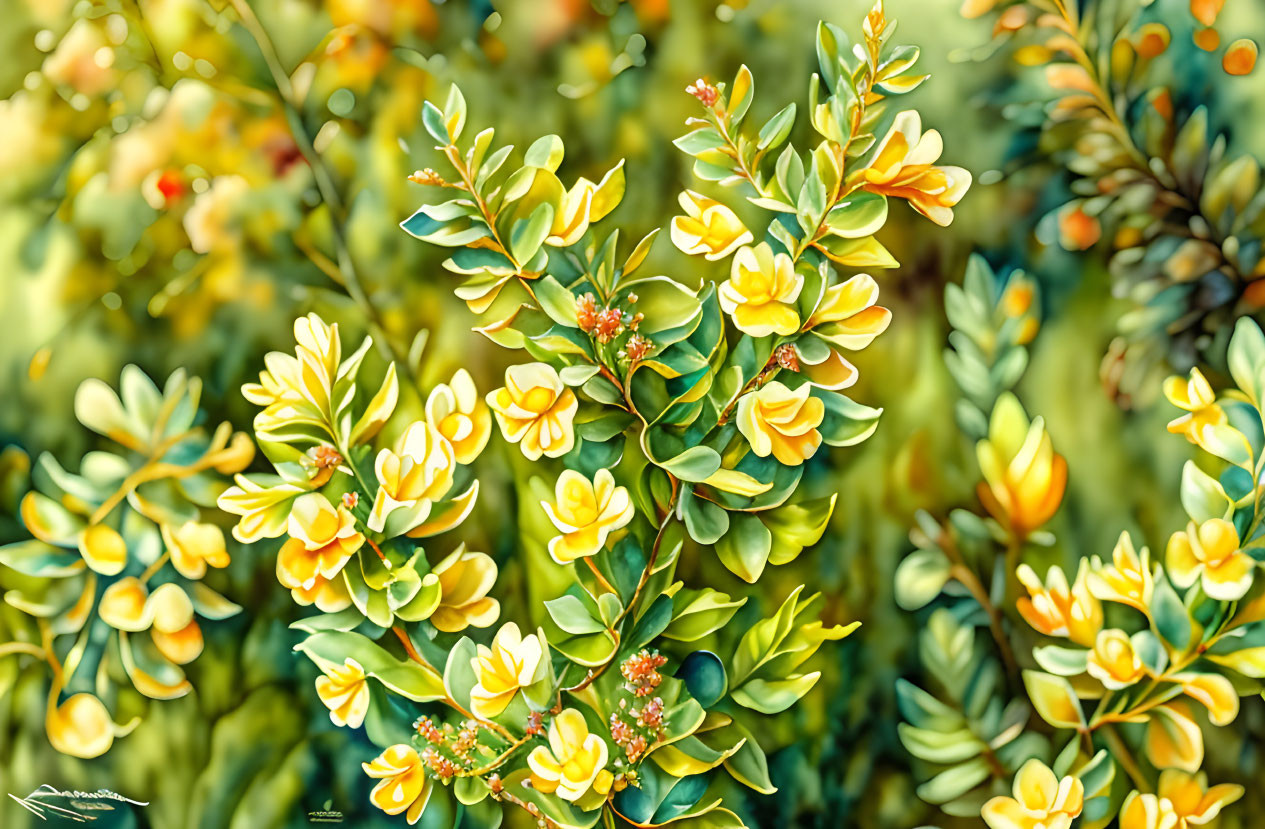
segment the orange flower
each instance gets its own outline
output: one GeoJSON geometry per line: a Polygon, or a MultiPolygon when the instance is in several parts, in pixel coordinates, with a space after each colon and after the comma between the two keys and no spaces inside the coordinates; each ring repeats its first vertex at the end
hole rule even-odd
{"type": "Polygon", "coordinates": [[[997,400],[990,420],[989,437],[977,443],[977,456],[984,479],[978,486],[979,497],[990,514],[1018,536],[1024,536],[1047,522],[1060,506],[1066,485],[1067,467],[1065,459],[1054,451],[1042,418],[1038,417],[1030,422],[1015,396],[1007,391],[997,400]]]}
{"type": "Polygon", "coordinates": [[[1022,563],[1017,570],[1018,579],[1030,595],[1017,599],[1017,607],[1022,617],[1036,630],[1048,636],[1065,637],[1087,647],[1092,646],[1103,623],[1102,606],[1087,588],[1087,569],[1083,560],[1075,582],[1069,589],[1066,577],[1059,567],[1050,567],[1044,585],[1030,566],[1022,563]]]}

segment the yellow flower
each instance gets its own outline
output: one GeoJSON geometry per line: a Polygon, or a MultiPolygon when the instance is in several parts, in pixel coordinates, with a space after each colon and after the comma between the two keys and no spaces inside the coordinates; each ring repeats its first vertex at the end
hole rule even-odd
{"type": "Polygon", "coordinates": [[[425,421],[418,421],[411,424],[397,442],[395,450],[382,449],[377,456],[374,469],[380,485],[367,524],[374,532],[383,532],[390,517],[392,522],[392,535],[403,533],[417,526],[429,516],[434,502],[443,497],[451,488],[456,461],[453,447],[434,425],[425,421]]]}
{"type": "Polygon", "coordinates": [[[763,242],[754,247],[742,247],[733,258],[730,278],[720,285],[718,292],[719,303],[724,312],[731,315],[736,328],[754,337],[792,334],[799,328],[800,320],[795,303],[798,299],[804,284],[804,277],[796,273],[793,260],[785,253],[775,253],[768,244],[763,242]]]}
{"type": "Polygon", "coordinates": [[[1059,779],[1054,772],[1037,759],[1030,759],[1018,770],[1013,785],[1013,797],[998,796],[986,801],[980,814],[990,829],[1070,829],[1074,819],[1080,815],[1084,804],[1084,788],[1080,780],[1070,776],[1059,779]]]}
{"type": "Polygon", "coordinates": [[[323,704],[330,710],[330,718],[335,725],[356,728],[362,725],[369,706],[370,691],[363,668],[356,660],[348,657],[342,666],[332,664],[324,667],[324,674],[316,679],[315,683],[318,696],[323,704]]]}
{"type": "Polygon", "coordinates": [[[272,351],[265,356],[266,370],[260,373],[260,383],[242,385],[241,392],[249,401],[266,408],[255,416],[254,424],[257,433],[267,433],[276,428],[305,424],[323,431],[333,419],[331,400],[341,361],[341,342],[337,325],[328,325],[314,313],[295,319],[293,330],[296,344],[295,355],[272,351]]]}
{"type": "Polygon", "coordinates": [[[1092,558],[1088,578],[1088,583],[1091,594],[1098,599],[1126,604],[1148,614],[1153,587],[1153,579],[1150,571],[1149,550],[1144,546],[1140,555],[1136,552],[1129,533],[1123,531],[1113,551],[1113,565],[1104,565],[1097,555],[1092,558]]]}
{"type": "Polygon", "coordinates": [[[425,765],[415,749],[405,744],[396,744],[387,749],[370,763],[363,763],[362,768],[368,776],[379,780],[371,792],[370,799],[373,804],[390,816],[405,813],[409,825],[416,824],[420,818],[433,790],[425,770],[425,765]]]}
{"type": "MultiPolygon", "coordinates": [[[[105,525],[97,524],[85,528],[79,536],[79,550],[88,567],[98,573],[108,576],[118,575],[124,568],[127,561],[127,548],[123,537],[115,530],[105,525]]],[[[23,504],[34,500],[29,493],[23,504]]]]}
{"type": "Polygon", "coordinates": [[[562,471],[555,487],[555,502],[541,502],[547,514],[561,534],[550,540],[549,551],[554,560],[560,564],[566,564],[597,553],[603,548],[610,533],[627,525],[633,519],[634,509],[627,489],[617,485],[608,469],[600,469],[591,483],[583,474],[572,470],[562,471]]]}
{"type": "Polygon", "coordinates": [[[572,245],[579,241],[591,223],[601,220],[619,204],[625,191],[625,177],[622,160],[607,173],[600,183],[595,184],[582,176],[571,189],[564,193],[553,217],[553,222],[546,243],[552,246],[564,247],[572,245]]]}
{"type": "Polygon", "coordinates": [[[532,787],[546,793],[555,793],[564,800],[575,802],[591,790],[604,797],[609,791],[614,778],[611,772],[605,769],[608,758],[608,746],[598,735],[590,733],[583,715],[580,711],[571,708],[562,710],[550,723],[548,734],[549,747],[538,746],[528,756],[532,787]]]}
{"type": "Polygon", "coordinates": [[[1215,725],[1220,726],[1228,725],[1236,718],[1240,708],[1239,696],[1233,684],[1225,677],[1218,674],[1193,672],[1184,672],[1170,675],[1172,680],[1181,685],[1183,693],[1207,707],[1210,721],[1215,725]]]}
{"type": "Polygon", "coordinates": [[[459,369],[449,383],[436,386],[428,396],[425,409],[427,418],[452,445],[456,461],[461,464],[469,464],[480,454],[490,437],[492,417],[486,404],[479,396],[469,373],[464,369],[459,369]]]}
{"type": "Polygon", "coordinates": [[[1207,426],[1224,424],[1227,420],[1225,413],[1216,402],[1216,396],[1207,380],[1198,368],[1192,368],[1187,381],[1178,376],[1167,377],[1163,385],[1164,394],[1170,402],[1187,413],[1169,422],[1167,427],[1169,432],[1183,435],[1192,443],[1199,444],[1202,431],[1207,426]]]}
{"type": "Polygon", "coordinates": [[[862,273],[854,276],[842,283],[829,287],[805,327],[814,328],[820,325],[834,323],[820,333],[832,342],[850,350],[859,350],[865,348],[880,334],[887,329],[892,315],[889,309],[875,304],[879,295],[877,283],[870,275],[862,273]]]}
{"type": "Polygon", "coordinates": [[[1017,569],[1017,577],[1030,596],[1017,599],[1017,607],[1021,615],[1035,630],[1049,636],[1064,637],[1087,647],[1093,646],[1103,621],[1102,605],[1090,592],[1087,585],[1087,569],[1083,560],[1075,582],[1070,589],[1066,577],[1059,567],[1050,567],[1044,585],[1030,566],[1022,563],[1017,569]]]}
{"type": "Polygon", "coordinates": [[[471,708],[476,717],[490,719],[502,713],[520,689],[528,687],[544,678],[548,667],[542,642],[535,634],[521,635],[517,625],[511,622],[503,625],[494,637],[491,647],[478,644],[477,655],[470,661],[478,681],[471,692],[471,708]]]}
{"type": "Polygon", "coordinates": [[[1144,738],[1144,747],[1147,758],[1156,769],[1175,768],[1193,773],[1199,770],[1204,756],[1203,734],[1185,702],[1174,701],[1159,706],[1151,711],[1144,738]]]}
{"type": "Polygon", "coordinates": [[[779,462],[789,466],[796,466],[814,455],[823,440],[818,428],[824,419],[825,407],[821,399],[810,396],[811,388],[807,383],[793,391],[779,381],[771,381],[757,391],[746,394],[739,400],[737,408],[737,426],[757,456],[766,457],[772,454],[779,462]]]}
{"type": "Polygon", "coordinates": [[[204,642],[200,627],[194,618],[194,609],[190,598],[178,584],[166,583],[155,589],[148,599],[147,608],[152,619],[151,639],[165,657],[179,664],[186,664],[194,660],[202,651],[204,642]]]}
{"type": "Polygon", "coordinates": [[[1213,518],[1198,525],[1190,521],[1185,531],[1175,532],[1169,539],[1166,555],[1168,573],[1174,584],[1186,589],[1200,579],[1205,595],[1221,601],[1234,601],[1246,594],[1253,581],[1255,561],[1240,549],[1238,533],[1233,524],[1223,519],[1213,518]]]}
{"type": "Polygon", "coordinates": [[[912,208],[941,226],[948,226],[953,220],[952,207],[957,204],[971,184],[971,174],[963,168],[952,166],[934,166],[943,149],[941,137],[935,129],[922,133],[920,116],[915,110],[898,113],[890,130],[879,144],[869,167],[863,171],[865,189],[876,193],[906,199],[912,208]]]}
{"type": "Polygon", "coordinates": [[[218,507],[225,512],[240,516],[238,523],[232,530],[233,537],[243,543],[251,543],[266,538],[276,538],[285,532],[292,501],[306,490],[296,485],[280,482],[273,486],[265,486],[240,473],[233,478],[237,484],[225,490],[217,500],[218,507]]]}
{"type": "Polygon", "coordinates": [[[1240,799],[1245,792],[1241,785],[1222,784],[1208,788],[1205,773],[1192,774],[1179,769],[1165,769],[1160,773],[1156,794],[1144,794],[1134,791],[1126,799],[1120,811],[1120,829],[1186,829],[1207,824],[1219,814],[1222,808],[1240,799]]]}
{"type": "Polygon", "coordinates": [[[1024,536],[1047,522],[1059,508],[1066,487],[1067,467],[1065,459],[1054,451],[1042,418],[1038,417],[1029,422],[1025,412],[1013,394],[1006,392],[998,399],[990,419],[989,436],[977,444],[977,457],[985,481],[978,485],[979,497],[990,514],[1016,535],[1024,536]]]}
{"type": "Polygon", "coordinates": [[[59,706],[55,705],[56,691],[54,687],[54,693],[50,695],[46,715],[46,732],[53,747],[61,753],[85,759],[91,759],[102,755],[110,749],[116,735],[116,727],[102,701],[90,693],[75,693],[59,706]]]}
{"type": "Polygon", "coordinates": [[[548,457],[560,457],[572,449],[575,438],[573,420],[579,404],[574,392],[565,386],[554,368],[545,363],[534,362],[509,367],[505,374],[506,386],[487,395],[487,402],[494,412],[503,435],[508,442],[519,443],[524,456],[531,460],[538,460],[542,454],[548,457]]]}
{"type": "Polygon", "coordinates": [[[1087,658],[1087,672],[1102,683],[1109,690],[1120,690],[1136,683],[1146,675],[1146,670],[1127,633],[1118,629],[1107,629],[1099,632],[1087,658]]]}
{"type": "Polygon", "coordinates": [[[217,568],[228,567],[230,560],[222,531],[216,525],[189,521],[177,527],[167,524],[161,524],[161,534],[175,569],[186,578],[199,579],[204,576],[208,565],[217,568]]]}
{"type": "Polygon", "coordinates": [[[445,632],[459,632],[469,626],[484,628],[494,623],[499,616],[500,606],[498,600],[487,596],[497,577],[498,569],[491,557],[483,553],[465,551],[464,545],[449,555],[431,570],[439,580],[441,594],[439,605],[428,620],[439,630],[445,632]]]}
{"type": "Polygon", "coordinates": [[[720,203],[687,189],[679,195],[679,202],[687,215],[674,217],[669,228],[672,242],[684,253],[692,255],[703,254],[707,260],[713,261],[725,258],[740,246],[752,242],[754,237],[732,210],[720,203]]]}
{"type": "Polygon", "coordinates": [[[290,537],[278,552],[277,573],[280,582],[291,590],[297,601],[302,594],[294,591],[313,591],[339,574],[346,563],[364,542],[364,536],[355,529],[355,519],[344,506],[335,507],[321,493],[309,493],[295,499],[288,522],[290,537]]]}
{"type": "Polygon", "coordinates": [[[103,592],[98,605],[98,614],[103,621],[118,631],[137,632],[148,629],[152,623],[153,606],[148,604],[148,591],[138,578],[132,577],[125,577],[110,584],[103,592]]]}

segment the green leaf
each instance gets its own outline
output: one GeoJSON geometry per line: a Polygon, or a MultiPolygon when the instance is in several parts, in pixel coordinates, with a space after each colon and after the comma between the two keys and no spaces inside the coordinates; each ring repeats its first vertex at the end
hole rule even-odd
{"type": "Polygon", "coordinates": [[[447,146],[450,142],[450,138],[443,113],[430,101],[425,101],[423,107],[422,120],[426,131],[441,145],[447,146]]]}
{"type": "Polygon", "coordinates": [[[730,524],[729,514],[721,507],[710,501],[700,498],[691,492],[683,496],[681,507],[685,525],[690,537],[699,543],[707,545],[714,544],[729,530],[730,524]]]}
{"type": "Polygon", "coordinates": [[[916,610],[926,605],[938,595],[949,579],[951,564],[943,552],[938,549],[915,550],[904,558],[897,567],[895,575],[895,596],[897,604],[906,611],[916,610]]]}
{"type": "Polygon", "coordinates": [[[683,680],[690,695],[706,709],[710,708],[723,698],[728,686],[727,676],[723,663],[717,655],[709,651],[699,650],[693,652],[686,657],[676,672],[676,676],[683,680]]]}
{"type": "Polygon", "coordinates": [[[670,459],[657,463],[682,481],[696,482],[704,480],[720,469],[721,459],[719,453],[707,446],[697,445],[690,448],[670,459]]]}
{"type": "Polygon", "coordinates": [[[725,594],[709,588],[697,590],[681,590],[674,599],[674,605],[679,607],[663,634],[666,638],[690,642],[695,641],[724,626],[747,600],[743,598],[734,600],[725,594]]]}
{"type": "Polygon", "coordinates": [[[745,707],[767,714],[774,714],[785,710],[804,696],[816,683],[820,676],[820,671],[778,680],[752,679],[731,693],[733,700],[745,707]]]}
{"type": "Polygon", "coordinates": [[[769,529],[755,514],[735,513],[730,519],[730,529],[716,544],[716,552],[722,563],[732,572],[749,583],[756,583],[768,562],[774,538],[769,529]]]}
{"type": "MultiPolygon", "coordinates": [[[[546,275],[535,281],[533,291],[542,311],[553,321],[559,325],[574,329],[578,327],[576,312],[576,296],[552,276],[546,275]]],[[[596,374],[597,367],[593,365],[593,369],[596,374]]]]}
{"type": "Polygon", "coordinates": [[[888,211],[886,196],[859,189],[837,203],[826,216],[825,221],[831,233],[844,238],[859,238],[873,235],[885,224],[888,211]]]}
{"type": "Polygon", "coordinates": [[[788,137],[794,124],[796,113],[796,104],[792,102],[769,119],[760,129],[757,142],[757,150],[766,151],[781,145],[788,137]]]}
{"type": "Polygon", "coordinates": [[[959,797],[989,778],[991,773],[989,765],[984,758],[980,757],[945,770],[921,785],[917,789],[918,796],[928,803],[941,804],[959,797]]]}
{"type": "Polygon", "coordinates": [[[563,142],[559,136],[550,134],[541,137],[531,144],[524,157],[524,163],[529,166],[540,168],[553,172],[557,170],[563,159],[565,150],[563,142]]]}
{"type": "Polygon", "coordinates": [[[1174,648],[1180,651],[1185,649],[1190,643],[1192,632],[1191,622],[1187,609],[1161,569],[1156,575],[1150,607],[1152,616],[1160,636],[1174,648]]]}
{"type": "Polygon", "coordinates": [[[568,594],[544,603],[547,610],[554,622],[563,632],[574,635],[597,633],[605,630],[606,626],[596,618],[582,600],[574,595],[568,594]]]}
{"type": "MultiPolygon", "coordinates": [[[[531,213],[529,217],[517,219],[512,225],[509,242],[510,251],[516,261],[522,263],[529,262],[536,254],[547,237],[552,226],[554,214],[554,206],[548,203],[541,203],[531,213]]],[[[574,307],[571,314],[574,316],[574,307]]]]}
{"type": "Polygon", "coordinates": [[[1258,324],[1249,317],[1239,317],[1230,341],[1227,356],[1229,370],[1238,388],[1246,394],[1258,408],[1262,405],[1262,396],[1265,392],[1265,338],[1258,324]]]}

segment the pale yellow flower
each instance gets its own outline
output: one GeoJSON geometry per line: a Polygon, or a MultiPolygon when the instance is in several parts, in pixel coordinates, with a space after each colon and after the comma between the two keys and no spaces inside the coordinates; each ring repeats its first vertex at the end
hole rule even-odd
{"type": "MultiPolygon", "coordinates": [[[[339,574],[349,559],[363,544],[364,536],[355,529],[355,517],[342,505],[336,508],[321,493],[309,493],[295,499],[288,522],[290,537],[279,551],[276,568],[279,581],[293,591],[313,591],[339,574]]],[[[294,593],[296,600],[300,600],[300,593],[294,593]]]]}
{"type": "Polygon", "coordinates": [[[1205,427],[1227,423],[1225,412],[1216,402],[1216,396],[1211,386],[1200,370],[1192,367],[1188,380],[1177,376],[1168,377],[1163,384],[1164,393],[1170,403],[1187,412],[1170,422],[1167,427],[1169,432],[1184,435],[1190,443],[1199,444],[1201,433],[1205,427]]]}
{"type": "Polygon", "coordinates": [[[552,246],[566,247],[577,243],[592,223],[601,220],[618,205],[625,191],[625,178],[622,159],[617,165],[607,172],[601,181],[596,184],[584,177],[579,178],[570,190],[565,192],[555,211],[551,228],[545,242],[552,246]]]}
{"type": "Polygon", "coordinates": [[[754,337],[792,334],[800,327],[800,320],[795,304],[804,286],[804,277],[796,273],[794,262],[787,253],[775,253],[766,242],[753,247],[741,247],[733,258],[730,278],[720,285],[718,292],[719,303],[723,311],[731,316],[737,329],[754,337]]]}
{"type": "Polygon", "coordinates": [[[153,607],[148,604],[148,590],[137,578],[129,576],[115,581],[106,587],[98,604],[97,612],[101,619],[116,630],[131,632],[140,632],[149,628],[153,619],[153,607]]]}
{"type": "Polygon", "coordinates": [[[977,444],[977,457],[984,480],[976,489],[984,506],[997,521],[1017,535],[1024,536],[1047,522],[1060,506],[1066,485],[1067,467],[1065,459],[1055,452],[1041,416],[1029,421],[1022,407],[1012,393],[1006,392],[996,401],[990,421],[988,437],[977,444]]]}
{"type": "Polygon", "coordinates": [[[548,732],[548,747],[538,746],[529,754],[527,762],[531,770],[532,788],[547,793],[555,793],[564,800],[576,802],[591,790],[603,796],[609,793],[614,777],[605,767],[610,753],[606,744],[598,735],[590,733],[582,712],[569,708],[562,711],[550,721],[548,732]]]}
{"type": "Polygon", "coordinates": [[[986,801],[980,814],[990,829],[1070,829],[1075,818],[1080,815],[1084,804],[1084,787],[1079,779],[1069,776],[1060,779],[1038,759],[1030,759],[1018,770],[1013,785],[1013,797],[998,796],[986,801]]]}
{"type": "Polygon", "coordinates": [[[265,538],[275,538],[285,533],[292,501],[306,491],[301,486],[278,481],[274,486],[266,486],[245,475],[238,474],[234,478],[236,485],[225,490],[217,500],[217,505],[221,510],[241,517],[231,532],[240,543],[252,543],[265,538]]]}
{"type": "Polygon", "coordinates": [[[438,384],[431,392],[426,402],[426,417],[452,445],[456,461],[461,464],[469,464],[481,453],[491,434],[492,416],[486,404],[479,396],[472,379],[466,369],[459,369],[448,384],[438,384]]]}
{"type": "Polygon", "coordinates": [[[579,404],[574,392],[565,386],[556,370],[546,363],[535,362],[508,367],[505,375],[506,385],[487,395],[487,402],[494,412],[503,435],[508,442],[519,443],[524,456],[531,460],[537,460],[542,456],[559,457],[571,450],[575,442],[574,419],[579,404]]]}
{"type": "Polygon", "coordinates": [[[411,424],[397,442],[395,450],[382,449],[376,457],[375,470],[379,487],[367,524],[374,532],[383,532],[390,518],[393,535],[406,532],[424,521],[430,514],[434,502],[442,498],[452,486],[456,462],[453,447],[434,425],[425,421],[418,421],[411,424]]]}
{"type": "Polygon", "coordinates": [[[191,600],[182,588],[174,583],[165,583],[151,593],[147,602],[147,608],[152,619],[151,637],[161,653],[176,664],[186,664],[194,660],[203,650],[204,642],[200,627],[194,618],[194,610],[191,600]]]}
{"type": "Polygon", "coordinates": [[[781,464],[797,466],[813,456],[822,442],[822,437],[818,429],[824,419],[825,407],[821,400],[811,395],[811,387],[806,383],[793,391],[778,381],[771,381],[756,391],[742,396],[737,405],[737,426],[757,456],[766,457],[772,454],[781,464]]]}
{"type": "Polygon", "coordinates": [[[127,548],[123,537],[111,527],[101,524],[86,527],[79,536],[79,550],[88,567],[98,573],[108,576],[117,575],[125,568],[127,560],[127,548]]]}
{"type": "Polygon", "coordinates": [[[1221,784],[1208,788],[1205,773],[1192,774],[1179,769],[1166,769],[1161,771],[1156,794],[1132,792],[1125,800],[1120,813],[1120,829],[1186,829],[1207,824],[1217,817],[1222,808],[1240,799],[1244,793],[1244,787],[1234,784],[1221,784]]]}
{"type": "Polygon", "coordinates": [[[1128,605],[1148,614],[1153,587],[1153,579],[1150,569],[1149,550],[1144,546],[1140,555],[1136,552],[1130,536],[1127,532],[1123,532],[1113,550],[1113,564],[1105,565],[1097,555],[1092,558],[1088,578],[1088,586],[1094,597],[1104,601],[1112,601],[1128,605]]]}
{"type": "Polygon", "coordinates": [[[555,485],[555,498],[553,502],[543,501],[542,505],[551,521],[561,534],[550,540],[549,551],[556,563],[567,564],[583,557],[594,555],[604,547],[610,533],[627,525],[633,519],[634,509],[627,488],[617,485],[608,469],[600,469],[592,482],[575,470],[564,470],[555,485]]]}
{"type": "Polygon", "coordinates": [[[369,706],[370,692],[365,671],[355,659],[348,657],[342,666],[334,664],[323,667],[324,674],[315,680],[317,694],[322,703],[330,710],[330,718],[335,725],[356,728],[362,725],[369,706]]]}
{"type": "Polygon", "coordinates": [[[489,555],[478,552],[467,552],[463,545],[438,563],[431,571],[439,580],[441,592],[439,604],[428,620],[439,630],[445,632],[459,632],[469,626],[484,628],[494,623],[499,616],[500,605],[498,600],[487,595],[496,582],[498,567],[489,555]]]}
{"type": "Polygon", "coordinates": [[[161,524],[161,533],[173,566],[181,575],[191,579],[200,579],[205,575],[208,565],[217,568],[227,567],[230,562],[223,533],[219,527],[213,524],[190,521],[178,526],[161,524]]]}
{"type": "Polygon", "coordinates": [[[942,139],[936,130],[922,131],[919,113],[911,110],[899,113],[886,136],[880,141],[869,167],[863,171],[864,188],[872,192],[904,199],[917,211],[941,226],[948,226],[953,220],[953,208],[971,185],[971,174],[965,169],[954,166],[934,166],[943,149],[942,139]]]}
{"type": "Polygon", "coordinates": [[[510,703],[519,690],[530,686],[544,678],[548,668],[543,642],[534,634],[522,636],[517,625],[511,622],[501,626],[494,638],[491,646],[477,645],[477,655],[470,661],[478,682],[471,691],[471,710],[477,716],[486,720],[500,715],[510,703]]]}
{"type": "Polygon", "coordinates": [[[374,805],[389,815],[406,814],[407,823],[414,825],[420,818],[433,790],[423,762],[415,749],[405,744],[397,744],[388,748],[371,762],[362,764],[362,768],[368,776],[379,780],[371,792],[370,799],[374,805]]]}
{"type": "Polygon", "coordinates": [[[95,695],[80,692],[71,696],[59,706],[55,705],[55,694],[50,697],[46,714],[46,730],[50,743],[58,752],[83,759],[99,757],[110,749],[116,735],[116,727],[103,703],[95,695]]]}
{"type": "Polygon", "coordinates": [[[828,288],[818,306],[804,327],[811,328],[830,324],[819,332],[833,343],[852,350],[860,350],[866,347],[880,334],[887,329],[892,317],[891,310],[876,304],[879,294],[877,282],[870,275],[862,273],[855,275],[844,282],[828,288]]]}
{"type": "Polygon", "coordinates": [[[1189,522],[1185,531],[1175,532],[1169,539],[1166,555],[1168,573],[1173,583],[1185,589],[1199,580],[1206,595],[1220,601],[1232,601],[1242,598],[1251,587],[1256,563],[1251,556],[1241,550],[1238,533],[1234,525],[1224,519],[1214,518],[1199,524],[1189,522]]]}
{"type": "Polygon", "coordinates": [[[1065,637],[1083,646],[1092,647],[1102,626],[1103,614],[1101,603],[1088,590],[1086,563],[1082,560],[1074,585],[1070,587],[1061,567],[1050,567],[1044,584],[1028,564],[1021,564],[1016,571],[1020,582],[1030,594],[1017,600],[1017,608],[1022,616],[1035,630],[1048,636],[1065,637]]]}
{"type": "Polygon", "coordinates": [[[706,259],[713,261],[725,258],[742,245],[750,243],[754,237],[732,210],[721,203],[687,189],[679,195],[679,202],[687,215],[674,217],[669,228],[672,242],[684,253],[692,255],[703,254],[706,259]]]}
{"type": "Polygon", "coordinates": [[[1102,683],[1109,690],[1119,690],[1131,686],[1147,675],[1146,670],[1127,633],[1118,629],[1107,629],[1099,632],[1087,658],[1087,672],[1102,683]]]}
{"type": "Polygon", "coordinates": [[[1147,758],[1156,769],[1177,768],[1192,773],[1198,771],[1204,756],[1203,734],[1199,725],[1193,717],[1188,705],[1180,701],[1173,701],[1152,709],[1144,736],[1144,748],[1147,758]]]}

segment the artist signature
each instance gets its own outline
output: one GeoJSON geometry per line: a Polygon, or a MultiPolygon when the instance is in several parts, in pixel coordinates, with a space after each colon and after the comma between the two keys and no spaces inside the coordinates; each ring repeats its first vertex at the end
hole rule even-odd
{"type": "Polygon", "coordinates": [[[48,784],[43,784],[25,797],[21,797],[10,793],[12,799],[42,820],[47,820],[49,812],[56,816],[82,823],[96,820],[97,816],[90,813],[96,811],[114,811],[114,803],[123,803],[138,806],[148,806],[148,802],[136,801],[104,788],[94,792],[72,791],[64,791],[48,784]],[[62,801],[66,805],[58,805],[58,801],[62,801]]]}

